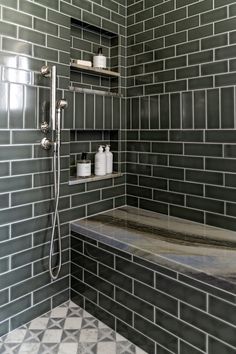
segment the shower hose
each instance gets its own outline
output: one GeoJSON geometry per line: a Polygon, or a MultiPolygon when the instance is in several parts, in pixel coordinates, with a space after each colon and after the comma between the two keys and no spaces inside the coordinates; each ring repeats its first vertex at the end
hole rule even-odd
{"type": "Polygon", "coordinates": [[[54,189],[55,207],[53,217],[52,232],[51,237],[50,248],[49,265],[49,269],[50,275],[52,280],[56,280],[58,277],[61,269],[62,259],[62,253],[61,236],[60,225],[59,208],[60,186],[60,173],[61,169],[60,158],[60,129],[60,112],[58,109],[57,112],[58,117],[57,121],[56,138],[54,143],[53,162],[53,167],[54,189]],[[56,234],[56,228],[58,231],[58,254],[59,259],[57,269],[54,273],[53,264],[54,241],[56,234]]]}

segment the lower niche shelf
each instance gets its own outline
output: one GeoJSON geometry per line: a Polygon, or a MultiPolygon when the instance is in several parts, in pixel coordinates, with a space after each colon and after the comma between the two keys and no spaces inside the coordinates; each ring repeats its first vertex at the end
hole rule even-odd
{"type": "Polygon", "coordinates": [[[69,185],[73,185],[90,182],[102,180],[113,178],[115,178],[123,176],[123,173],[119,172],[113,172],[112,174],[108,174],[103,176],[100,176],[92,175],[88,177],[71,177],[69,181],[69,185]]]}

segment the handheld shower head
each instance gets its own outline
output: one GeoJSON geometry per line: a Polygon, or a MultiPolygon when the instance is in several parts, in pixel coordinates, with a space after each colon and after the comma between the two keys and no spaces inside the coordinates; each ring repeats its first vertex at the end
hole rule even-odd
{"type": "Polygon", "coordinates": [[[42,66],[40,71],[42,75],[46,77],[50,76],[51,72],[51,70],[49,66],[43,65],[45,66],[42,66]]]}
{"type": "Polygon", "coordinates": [[[68,104],[67,100],[65,99],[61,99],[57,101],[56,105],[56,109],[63,109],[67,108],[68,104]]]}

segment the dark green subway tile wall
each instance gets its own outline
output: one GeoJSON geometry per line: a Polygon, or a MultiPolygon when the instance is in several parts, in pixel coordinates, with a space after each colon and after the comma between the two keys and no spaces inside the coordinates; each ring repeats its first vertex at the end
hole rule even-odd
{"type": "MultiPolygon", "coordinates": [[[[0,0],[1,25],[0,81],[0,194],[0,235],[1,249],[5,252],[0,262],[1,309],[6,315],[0,324],[0,335],[47,311],[53,306],[69,298],[69,223],[72,219],[87,216],[129,203],[136,206],[203,223],[236,230],[236,201],[235,197],[236,177],[235,84],[236,80],[235,47],[236,40],[235,1],[211,0],[82,0],[34,0],[0,0]],[[58,69],[58,97],[65,97],[70,104],[63,117],[62,167],[60,211],[62,222],[63,250],[63,272],[55,285],[50,284],[47,270],[48,250],[52,221],[52,154],[39,150],[39,143],[43,135],[39,130],[40,121],[49,119],[49,80],[41,77],[38,70],[44,64],[56,64],[58,69]],[[75,162],[85,148],[92,158],[100,141],[111,143],[116,167],[126,172],[126,176],[74,186],[68,186],[69,175],[75,173],[75,162]],[[72,56],[89,60],[100,44],[108,54],[110,67],[121,72],[121,78],[113,80],[75,73],[70,70],[70,60],[72,56]],[[69,90],[69,86],[86,89],[105,90],[122,93],[124,97],[106,96],[69,90]],[[21,315],[15,311],[17,299],[14,294],[15,286],[19,289],[21,315]],[[83,31],[83,24],[89,25],[89,30],[83,31]]],[[[106,265],[100,267],[101,278],[114,276],[118,286],[124,286],[124,291],[132,292],[132,280],[106,265]]],[[[180,353],[205,351],[202,341],[186,343],[183,337],[179,342],[180,353]]],[[[146,297],[145,319],[135,316],[135,327],[139,330],[158,314],[152,313],[146,297]]],[[[125,325],[122,318],[116,323],[121,333],[128,331],[131,339],[137,336],[131,320],[125,325]]],[[[232,349],[211,337],[209,347],[210,354],[232,349]]],[[[159,313],[159,322],[163,319],[161,309],[175,315],[176,308],[171,299],[165,304],[167,294],[159,313]]],[[[135,286],[136,293],[150,289],[153,280],[148,278],[148,284],[135,286]]],[[[168,315],[169,331],[177,330],[178,324],[168,315]]],[[[147,342],[147,350],[154,351],[154,340],[149,338],[147,342]]],[[[168,348],[172,351],[176,349],[176,336],[170,345],[167,337],[168,348]]],[[[98,299],[105,307],[108,293],[98,299]]],[[[120,291],[116,295],[120,302],[124,301],[124,294],[120,291]]],[[[96,306],[87,301],[88,310],[95,311],[96,306]]],[[[90,260],[91,273],[97,272],[90,260]]],[[[165,353],[165,349],[160,345],[156,350],[165,353]]],[[[120,271],[128,261],[119,263],[120,271]]],[[[105,310],[96,312],[104,317],[105,310]]],[[[89,262],[85,255],[82,262],[89,262]]],[[[110,324],[114,324],[112,316],[110,324]]]]}
{"type": "Polygon", "coordinates": [[[236,80],[235,51],[235,1],[188,0],[164,1],[143,0],[137,1],[132,0],[127,3],[127,154],[126,158],[127,184],[127,202],[132,205],[215,226],[236,230],[236,222],[233,210],[235,187],[234,178],[236,177],[234,145],[236,141],[236,133],[235,84],[236,80]],[[160,131],[166,134],[163,142],[160,131]]]}
{"type": "Polygon", "coordinates": [[[127,19],[128,26],[127,31],[128,36],[127,41],[128,45],[127,56],[128,73],[127,88],[128,96],[138,96],[136,88],[140,90],[142,85],[147,93],[155,83],[163,84],[162,92],[179,91],[192,89],[209,88],[228,85],[234,81],[234,73],[230,71],[227,61],[222,63],[222,59],[229,60],[235,56],[234,48],[233,34],[235,27],[235,13],[232,6],[227,2],[219,6],[213,1],[202,1],[184,2],[168,1],[148,2],[143,0],[136,2],[132,1],[128,2],[127,19]],[[143,82],[131,79],[138,74],[134,72],[138,63],[140,74],[148,73],[147,66],[152,67],[155,74],[149,82],[143,82]],[[176,70],[169,70],[172,66],[176,70]],[[228,76],[220,75],[228,73],[228,76]],[[214,51],[215,46],[219,48],[214,51]],[[208,75],[204,78],[198,77],[208,75]]]}
{"type": "MultiPolygon", "coordinates": [[[[69,299],[69,222],[73,219],[79,218],[125,204],[125,177],[118,180],[111,179],[104,181],[73,186],[68,185],[71,169],[75,173],[75,158],[79,157],[85,147],[93,158],[98,145],[105,141],[112,144],[116,168],[125,168],[118,155],[118,131],[125,126],[125,98],[81,93],[69,90],[72,79],[72,73],[70,69],[71,49],[71,35],[75,32],[71,22],[85,23],[84,28],[90,25],[90,30],[85,31],[79,43],[74,40],[73,50],[79,54],[81,43],[91,43],[86,59],[91,59],[92,54],[97,52],[98,45],[109,48],[109,65],[122,73],[118,88],[124,91],[125,53],[125,30],[126,0],[98,1],[83,0],[81,6],[80,1],[52,0],[28,0],[12,1],[0,0],[1,25],[0,30],[2,37],[0,51],[0,87],[1,91],[0,104],[0,237],[1,308],[0,335],[30,320],[69,299]],[[57,66],[58,76],[58,98],[65,97],[70,104],[63,117],[62,150],[61,196],[59,206],[62,226],[63,262],[61,275],[57,281],[51,283],[48,271],[49,241],[52,229],[53,195],[52,152],[44,151],[38,146],[44,135],[39,128],[42,121],[49,121],[50,95],[50,80],[40,75],[40,67],[45,64],[57,66]],[[84,143],[76,145],[73,136],[80,129],[79,139],[84,143]],[[99,35],[95,34],[93,26],[97,26],[96,30],[99,35]]],[[[117,84],[100,78],[98,87],[117,91],[117,84]]],[[[88,75],[87,82],[81,82],[81,87],[95,88],[94,79],[88,75]]],[[[76,31],[77,38],[80,32],[76,31]]]]}

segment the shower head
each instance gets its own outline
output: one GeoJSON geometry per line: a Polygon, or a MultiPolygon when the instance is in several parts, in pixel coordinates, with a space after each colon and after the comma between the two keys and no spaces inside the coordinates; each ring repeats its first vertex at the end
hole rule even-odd
{"type": "Polygon", "coordinates": [[[42,66],[40,71],[42,75],[46,77],[50,76],[51,72],[51,70],[49,66],[43,65],[45,66],[42,66]]]}
{"type": "Polygon", "coordinates": [[[67,108],[68,104],[67,100],[65,99],[61,99],[57,101],[56,106],[57,109],[63,109],[67,108]]]}

